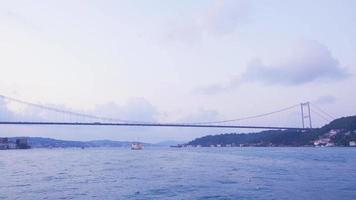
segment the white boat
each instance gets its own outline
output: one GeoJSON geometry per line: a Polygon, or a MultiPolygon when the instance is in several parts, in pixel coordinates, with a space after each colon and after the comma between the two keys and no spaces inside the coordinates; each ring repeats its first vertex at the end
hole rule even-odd
{"type": "Polygon", "coordinates": [[[140,143],[132,143],[131,145],[131,149],[134,150],[142,150],[143,149],[143,145],[140,143]]]}

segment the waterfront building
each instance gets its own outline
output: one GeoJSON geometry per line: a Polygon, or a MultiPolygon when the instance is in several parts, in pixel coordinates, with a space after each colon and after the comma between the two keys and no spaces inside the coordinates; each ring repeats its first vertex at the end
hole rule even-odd
{"type": "Polygon", "coordinates": [[[356,147],[356,141],[350,141],[349,144],[349,146],[356,147]]]}
{"type": "Polygon", "coordinates": [[[20,137],[22,138],[0,138],[0,150],[13,149],[26,149],[30,148],[29,144],[28,143],[28,138],[24,137],[20,137]]]}

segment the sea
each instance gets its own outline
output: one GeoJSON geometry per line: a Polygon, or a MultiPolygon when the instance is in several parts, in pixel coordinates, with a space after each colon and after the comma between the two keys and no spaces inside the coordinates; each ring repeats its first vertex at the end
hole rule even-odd
{"type": "Polygon", "coordinates": [[[125,148],[47,149],[7,150],[0,151],[0,200],[7,200],[76,199],[85,200],[89,199],[106,200],[133,199],[224,199],[265,200],[269,199],[298,200],[356,200],[356,148],[334,148],[259,147],[207,148],[147,148],[135,151],[125,148]]]}

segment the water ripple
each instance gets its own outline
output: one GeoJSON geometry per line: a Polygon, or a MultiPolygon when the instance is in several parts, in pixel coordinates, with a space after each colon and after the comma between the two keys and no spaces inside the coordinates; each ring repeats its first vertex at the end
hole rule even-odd
{"type": "Polygon", "coordinates": [[[218,148],[180,149],[148,148],[141,151],[133,151],[121,148],[107,149],[34,149],[26,151],[0,151],[0,200],[10,200],[14,199],[25,200],[52,199],[96,199],[100,200],[135,199],[279,199],[303,200],[308,199],[324,199],[328,200],[353,199],[356,195],[356,157],[351,155],[355,155],[356,148],[325,148],[321,149],[309,148],[218,148]]]}

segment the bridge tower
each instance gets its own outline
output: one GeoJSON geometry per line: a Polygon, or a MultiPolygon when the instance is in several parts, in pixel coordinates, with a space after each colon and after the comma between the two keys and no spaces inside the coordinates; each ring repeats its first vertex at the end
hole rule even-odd
{"type": "Polygon", "coordinates": [[[308,102],[304,102],[306,103],[301,103],[301,109],[302,123],[302,127],[305,128],[312,128],[312,123],[310,109],[310,103],[308,102]]]}

